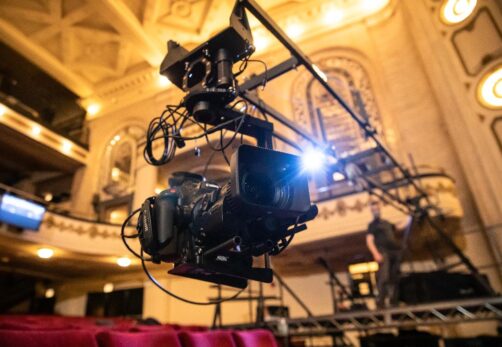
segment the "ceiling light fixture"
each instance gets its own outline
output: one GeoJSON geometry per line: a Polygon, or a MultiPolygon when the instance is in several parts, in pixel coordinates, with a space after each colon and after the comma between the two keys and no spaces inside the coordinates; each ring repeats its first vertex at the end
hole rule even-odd
{"type": "Polygon", "coordinates": [[[55,290],[53,288],[49,288],[47,289],[46,290],[44,296],[49,299],[49,298],[53,298],[55,294],[55,290]]]}
{"type": "Polygon", "coordinates": [[[53,195],[50,193],[45,193],[44,196],[44,200],[47,202],[49,202],[53,200],[53,195]]]}
{"type": "Polygon", "coordinates": [[[119,168],[117,167],[113,167],[111,171],[111,174],[112,180],[116,181],[118,180],[120,176],[120,172],[121,172],[119,168]]]}
{"type": "Polygon", "coordinates": [[[498,109],[502,108],[502,64],[495,69],[491,71],[484,76],[479,83],[477,92],[479,101],[485,106],[489,108],[498,109]]]}
{"type": "Polygon", "coordinates": [[[93,103],[88,105],[86,110],[89,115],[92,116],[96,115],[99,111],[100,111],[101,107],[100,105],[96,103],[93,103]]]}
{"type": "Polygon", "coordinates": [[[113,283],[106,283],[103,287],[103,292],[105,293],[109,293],[113,292],[114,288],[114,287],[113,283]]]}
{"type": "Polygon", "coordinates": [[[2,104],[0,104],[0,117],[1,117],[7,112],[7,108],[2,104]]]}
{"type": "Polygon", "coordinates": [[[33,125],[31,131],[32,135],[35,136],[39,136],[42,130],[40,126],[36,125],[33,125]]]}
{"type": "Polygon", "coordinates": [[[131,259],[127,257],[121,257],[117,259],[117,264],[121,267],[129,267],[131,264],[131,259]]]}
{"type": "Polygon", "coordinates": [[[446,24],[456,24],[461,22],[468,18],[474,11],[477,4],[477,0],[447,0],[444,1],[440,11],[440,16],[442,21],[446,24]]]}
{"type": "Polygon", "coordinates": [[[54,256],[54,250],[49,248],[39,248],[37,252],[38,257],[44,259],[48,259],[54,256]]]}
{"type": "Polygon", "coordinates": [[[70,153],[73,146],[71,142],[67,140],[64,140],[62,144],[62,152],[66,154],[68,154],[70,153]]]}

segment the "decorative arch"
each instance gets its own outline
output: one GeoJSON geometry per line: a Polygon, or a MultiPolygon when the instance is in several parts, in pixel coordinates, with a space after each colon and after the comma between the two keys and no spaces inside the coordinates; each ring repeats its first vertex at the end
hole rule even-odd
{"type": "MultiPolygon", "coordinates": [[[[321,141],[333,147],[339,157],[346,157],[373,147],[373,143],[366,138],[364,133],[346,111],[324,89],[309,73],[303,71],[292,84],[291,100],[294,119],[308,130],[321,141]]],[[[355,110],[358,115],[368,121],[379,134],[383,135],[382,123],[383,122],[369,75],[363,64],[354,53],[337,50],[329,50],[313,56],[315,63],[327,76],[328,82],[339,95],[355,110]]],[[[315,201],[328,200],[347,190],[346,182],[341,183],[339,176],[334,175],[330,173],[315,175],[312,190],[315,201]]],[[[304,141],[300,137],[299,142],[304,141]]]]}
{"type": "Polygon", "coordinates": [[[135,181],[136,163],[137,155],[140,141],[144,138],[145,129],[135,124],[129,124],[116,131],[107,141],[101,159],[100,164],[99,193],[101,200],[107,200],[131,194],[134,188],[135,181]]]}
{"type": "MultiPolygon", "coordinates": [[[[294,117],[297,122],[305,126],[319,139],[334,146],[339,155],[348,155],[366,149],[371,146],[356,123],[342,108],[308,73],[304,72],[293,82],[292,97],[292,104],[294,117]]],[[[378,132],[382,134],[382,122],[380,112],[374,94],[369,76],[363,65],[354,58],[340,55],[340,52],[330,52],[315,60],[317,65],[327,75],[329,83],[358,114],[371,123],[378,132]]]]}

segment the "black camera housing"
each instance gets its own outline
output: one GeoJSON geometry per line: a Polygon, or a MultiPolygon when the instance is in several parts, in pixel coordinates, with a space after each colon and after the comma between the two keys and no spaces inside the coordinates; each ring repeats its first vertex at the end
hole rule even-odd
{"type": "Polygon", "coordinates": [[[311,208],[307,175],[303,172],[300,157],[291,154],[245,145],[241,145],[231,160],[231,176],[232,198],[237,205],[236,207],[254,215],[279,215],[283,218],[293,218],[308,213],[311,208]],[[263,190],[257,191],[253,189],[261,186],[263,190]]]}
{"type": "Polygon", "coordinates": [[[238,2],[231,13],[229,26],[212,37],[208,41],[189,51],[173,41],[168,41],[168,53],[162,62],[160,68],[160,74],[164,75],[175,85],[187,93],[183,101],[184,107],[199,121],[207,123],[214,123],[217,116],[215,110],[222,107],[235,99],[237,95],[234,75],[232,71],[233,64],[250,56],[254,51],[253,40],[246,13],[243,7],[238,2]]]}
{"type": "Polygon", "coordinates": [[[278,247],[279,242],[306,228],[303,223],[314,218],[318,212],[316,206],[310,204],[307,175],[302,172],[299,157],[290,154],[246,145],[241,145],[231,158],[231,177],[227,184],[220,186],[207,181],[202,176],[189,173],[177,173],[169,180],[171,187],[155,197],[149,198],[142,207],[138,229],[141,244],[146,253],[150,254],[154,262],[171,262],[176,265],[169,273],[201,280],[243,288],[247,285],[247,279],[272,282],[272,271],[268,268],[256,268],[252,266],[254,257],[269,253],[273,254],[278,247]]]}

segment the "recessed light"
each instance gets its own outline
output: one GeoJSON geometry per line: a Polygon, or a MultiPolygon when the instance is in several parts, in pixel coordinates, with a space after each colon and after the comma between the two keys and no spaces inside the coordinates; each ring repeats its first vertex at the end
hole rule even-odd
{"type": "Polygon", "coordinates": [[[44,200],[48,202],[49,202],[53,200],[53,195],[51,193],[48,193],[44,194],[44,200]]]}
{"type": "Polygon", "coordinates": [[[481,103],[485,106],[491,108],[502,108],[502,66],[499,67],[486,74],[481,80],[478,86],[478,98],[481,103]]]}
{"type": "Polygon", "coordinates": [[[103,292],[105,293],[109,293],[113,292],[114,288],[114,287],[113,283],[106,283],[103,287],[103,292]]]}
{"type": "Polygon", "coordinates": [[[441,8],[441,20],[446,24],[455,24],[459,23],[463,21],[467,18],[473,13],[475,9],[477,4],[477,0],[446,0],[441,8]]]}
{"type": "Polygon", "coordinates": [[[168,87],[171,83],[171,82],[166,76],[160,75],[159,74],[158,81],[158,85],[161,87],[168,87]]]}
{"type": "Polygon", "coordinates": [[[89,115],[93,116],[97,114],[100,111],[101,107],[100,105],[96,103],[93,103],[88,105],[86,110],[89,115]]]}
{"type": "Polygon", "coordinates": [[[38,257],[43,259],[47,259],[51,258],[54,254],[54,252],[52,249],[48,248],[39,248],[37,252],[38,257]]]}
{"type": "Polygon", "coordinates": [[[71,142],[67,140],[64,140],[62,144],[62,152],[66,154],[68,154],[70,153],[73,146],[71,142]]]}
{"type": "Polygon", "coordinates": [[[131,259],[127,257],[121,257],[117,259],[117,264],[121,267],[129,267],[131,264],[131,259]]]}
{"type": "Polygon", "coordinates": [[[53,288],[50,288],[46,289],[46,290],[44,294],[45,298],[53,298],[55,294],[55,290],[53,288]]]}
{"type": "Polygon", "coordinates": [[[37,125],[33,125],[31,131],[32,135],[36,136],[40,135],[41,131],[42,131],[41,127],[37,125]]]}

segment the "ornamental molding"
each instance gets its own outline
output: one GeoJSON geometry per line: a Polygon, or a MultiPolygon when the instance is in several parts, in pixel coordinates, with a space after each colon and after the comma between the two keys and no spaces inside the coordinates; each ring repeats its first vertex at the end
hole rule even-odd
{"type": "Polygon", "coordinates": [[[86,236],[93,239],[95,238],[108,239],[121,239],[120,231],[121,233],[120,226],[103,224],[95,222],[81,221],[76,219],[72,219],[67,217],[63,218],[49,213],[41,225],[61,233],[72,233],[81,236],[86,236]]]}
{"type": "MultiPolygon", "coordinates": [[[[341,198],[325,204],[319,209],[318,218],[322,218],[324,220],[328,220],[336,216],[341,217],[346,217],[351,213],[367,213],[369,206],[369,198],[346,198],[341,198]]],[[[449,195],[457,200],[458,200],[457,192],[453,184],[449,184],[442,181],[434,183],[424,183],[423,188],[430,196],[435,197],[439,195],[449,195]]],[[[383,202],[383,206],[391,206],[384,202],[383,202]]]]}

